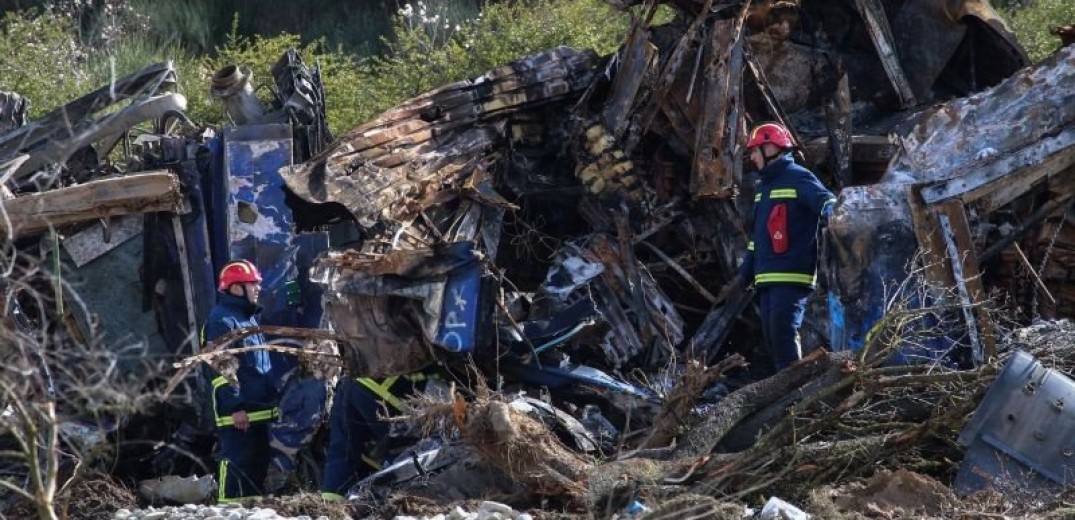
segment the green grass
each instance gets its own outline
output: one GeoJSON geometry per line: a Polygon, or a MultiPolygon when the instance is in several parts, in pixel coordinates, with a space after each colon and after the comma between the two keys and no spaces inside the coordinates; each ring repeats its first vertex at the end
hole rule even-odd
{"type": "Polygon", "coordinates": [[[1048,33],[1051,28],[1075,23],[1075,3],[1071,0],[1027,0],[1022,2],[1009,2],[1010,7],[998,9],[1008,21],[1010,27],[1026,50],[1032,61],[1037,62],[1052,54],[1060,46],[1060,38],[1048,33]]]}

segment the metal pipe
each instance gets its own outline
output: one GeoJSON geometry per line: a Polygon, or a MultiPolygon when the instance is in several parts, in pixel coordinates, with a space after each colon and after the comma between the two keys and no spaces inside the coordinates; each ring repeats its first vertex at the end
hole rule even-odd
{"type": "Polygon", "coordinates": [[[215,98],[220,99],[224,104],[228,113],[237,125],[241,125],[256,122],[264,116],[265,108],[255,95],[251,85],[252,73],[249,69],[242,70],[236,65],[227,65],[216,72],[212,77],[210,95],[215,98]]]}

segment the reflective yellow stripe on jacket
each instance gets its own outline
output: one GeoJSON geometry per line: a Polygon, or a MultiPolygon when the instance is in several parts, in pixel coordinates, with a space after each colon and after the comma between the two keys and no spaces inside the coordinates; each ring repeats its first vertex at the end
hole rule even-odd
{"type": "Polygon", "coordinates": [[[769,192],[769,199],[797,199],[797,190],[793,188],[787,188],[785,189],[774,189],[769,192]]]}
{"type": "Polygon", "coordinates": [[[419,382],[427,379],[425,374],[419,372],[400,376],[394,376],[388,377],[379,382],[370,378],[356,378],[357,382],[362,385],[373,393],[387,404],[398,411],[402,411],[402,402],[391,392],[391,388],[401,377],[412,382],[419,382]]]}
{"type": "Polygon", "coordinates": [[[808,274],[784,272],[772,272],[768,273],[760,273],[755,276],[755,285],[774,284],[784,284],[789,283],[809,285],[812,286],[816,284],[816,274],[808,274]]]}
{"type": "MultiPolygon", "coordinates": [[[[218,388],[229,384],[228,380],[222,376],[215,378],[212,382],[212,399],[213,411],[217,427],[234,426],[234,419],[229,415],[222,417],[219,413],[217,407],[216,392],[218,388]]],[[[279,416],[279,408],[272,408],[250,412],[246,412],[250,423],[265,421],[273,419],[279,416]]]]}
{"type": "Polygon", "coordinates": [[[370,378],[356,378],[357,382],[365,387],[386,403],[397,410],[402,410],[402,404],[400,400],[390,393],[390,389],[397,380],[399,376],[392,376],[378,382],[370,378]]]}

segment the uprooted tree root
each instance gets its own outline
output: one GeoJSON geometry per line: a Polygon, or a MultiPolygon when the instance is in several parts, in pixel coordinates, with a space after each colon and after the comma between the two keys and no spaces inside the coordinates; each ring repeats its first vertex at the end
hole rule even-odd
{"type": "Polygon", "coordinates": [[[490,401],[473,405],[469,410],[463,437],[481,456],[536,494],[578,497],[586,490],[583,481],[594,464],[567,448],[540,422],[500,401],[490,401]]]}

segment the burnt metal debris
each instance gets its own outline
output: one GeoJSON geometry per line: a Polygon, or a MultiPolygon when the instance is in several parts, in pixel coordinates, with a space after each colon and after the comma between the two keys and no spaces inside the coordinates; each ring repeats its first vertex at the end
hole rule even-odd
{"type": "MultiPolygon", "coordinates": [[[[276,339],[273,354],[305,353],[297,381],[323,380],[341,368],[348,376],[385,378],[433,368],[449,376],[448,398],[410,410],[446,434],[435,442],[428,438],[355,490],[378,498],[436,470],[458,476],[475,456],[531,494],[564,497],[573,504],[615,503],[631,494],[599,479],[599,470],[637,476],[632,492],[672,488],[733,497],[778,480],[831,478],[826,465],[865,454],[897,462],[905,451],[949,453],[929,442],[966,421],[968,397],[988,383],[1005,351],[1002,327],[988,305],[994,294],[1006,295],[1015,321],[1075,316],[1075,236],[1070,225],[1075,165],[1075,48],[1068,46],[1034,67],[987,1],[637,0],[613,2],[633,11],[633,23],[619,50],[609,57],[567,48],[548,50],[412,98],[334,141],[327,130],[320,74],[289,50],[272,69],[274,102],[266,107],[253,94],[252,74],[237,64],[218,71],[210,87],[236,125],[218,133],[187,121],[171,64],[156,64],[70,103],[37,121],[25,122],[28,102],[15,93],[0,93],[0,169],[4,183],[2,232],[22,249],[69,240],[65,253],[53,247],[57,269],[91,277],[123,268],[132,254],[141,264],[139,309],[116,312],[93,308],[110,289],[87,284],[85,305],[63,311],[68,341],[85,341],[123,329],[96,313],[144,324],[161,352],[183,357],[202,348],[195,336],[214,299],[213,273],[230,258],[253,258],[266,275],[264,330],[276,339]],[[744,253],[757,174],[745,168],[742,145],[748,127],[775,120],[791,129],[801,160],[840,196],[824,236],[820,278],[804,327],[805,360],[769,378],[750,292],[717,297],[744,253]],[[930,416],[909,402],[908,388],[927,383],[926,399],[952,409],[930,416]],[[592,461],[637,447],[627,459],[652,461],[657,471],[636,473],[631,461],[592,461]],[[803,463],[795,472],[773,470],[782,456],[803,463]],[[651,23],[660,7],[675,14],[670,23],[651,23]],[[878,425],[862,406],[889,410],[878,425]]],[[[243,330],[221,339],[191,360],[218,363],[243,330]]],[[[6,323],[25,323],[27,300],[12,290],[6,323]]],[[[192,445],[201,424],[189,418],[173,442],[192,445]]],[[[182,473],[177,466],[157,453],[157,471],[182,473]]],[[[428,481],[414,493],[444,494],[428,481]]]]}

